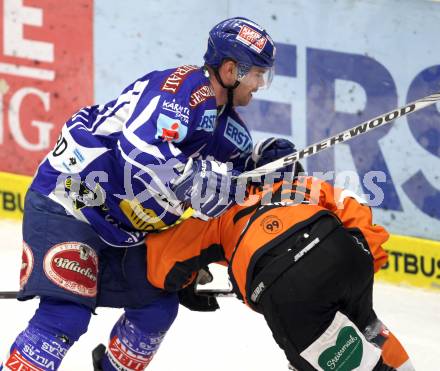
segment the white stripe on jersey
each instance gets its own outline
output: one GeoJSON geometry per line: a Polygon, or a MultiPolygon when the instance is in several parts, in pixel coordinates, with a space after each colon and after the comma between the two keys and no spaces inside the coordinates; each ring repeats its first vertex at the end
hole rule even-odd
{"type": "MultiPolygon", "coordinates": [[[[96,148],[85,147],[77,143],[66,126],[62,126],[61,136],[65,144],[65,149],[59,154],[54,154],[55,150],[51,152],[46,156],[51,166],[56,170],[62,173],[69,174],[73,174],[78,173],[85,169],[89,164],[106,152],[109,151],[109,148],[103,147],[94,147],[96,148]],[[72,163],[71,159],[76,159],[72,163]]],[[[80,122],[78,125],[82,125],[80,122]]]]}
{"type": "Polygon", "coordinates": [[[56,185],[56,187],[48,196],[51,200],[59,204],[65,208],[68,213],[75,217],[75,219],[80,220],[88,224],[90,224],[86,217],[82,214],[81,210],[75,210],[73,206],[73,200],[66,195],[66,192],[62,183],[56,185]]]}
{"type": "MultiPolygon", "coordinates": [[[[137,129],[148,121],[156,108],[158,103],[160,99],[160,95],[158,95],[151,99],[151,100],[148,104],[143,110],[133,121],[130,125],[128,128],[126,124],[124,128],[131,132],[135,132],[137,129]]],[[[134,108],[130,109],[130,113],[132,113],[134,108]]],[[[134,105],[135,107],[136,106],[138,98],[135,103],[134,105]]],[[[129,105],[132,106],[132,104],[129,105]]]]}
{"type": "MultiPolygon", "coordinates": [[[[138,93],[134,98],[133,96],[130,102],[129,107],[129,111],[130,115],[133,113],[136,106],[143,92],[147,86],[149,82],[149,80],[145,81],[137,81],[134,86],[133,89],[133,93],[138,93]]],[[[131,94],[134,95],[136,94],[131,94]]]]}
{"type": "Polygon", "coordinates": [[[182,153],[176,146],[169,142],[168,141],[168,146],[170,151],[173,156],[177,158],[177,157],[181,155],[182,153]]]}
{"type": "Polygon", "coordinates": [[[128,128],[124,124],[123,133],[127,140],[135,147],[142,152],[144,152],[153,156],[158,159],[165,160],[164,156],[156,145],[152,145],[141,139],[134,133],[140,126],[144,124],[148,121],[155,110],[160,99],[160,96],[156,96],[151,100],[145,108],[131,124],[128,128]]]}
{"type": "Polygon", "coordinates": [[[85,121],[86,124],[88,121],[88,116],[90,115],[83,110],[81,110],[72,117],[72,121],[77,121],[75,120],[81,119],[85,121]]]}
{"type": "Polygon", "coordinates": [[[121,132],[125,121],[128,116],[128,107],[127,105],[118,110],[118,111],[115,115],[108,118],[100,125],[97,128],[94,133],[94,135],[99,135],[108,136],[114,133],[121,132]]]}
{"type": "MultiPolygon", "coordinates": [[[[98,115],[95,120],[92,127],[92,131],[99,130],[100,127],[105,124],[107,120],[112,119],[112,115],[117,107],[123,105],[119,110],[118,108],[116,115],[123,125],[127,122],[131,115],[142,93],[148,85],[149,81],[137,81],[131,90],[130,90],[125,93],[120,95],[114,105],[108,107],[106,111],[98,115]],[[103,122],[97,127],[98,123],[104,118],[104,122],[103,122]]],[[[103,132],[105,133],[109,129],[104,129],[103,132]]],[[[114,126],[115,122],[109,126],[114,126]]],[[[112,132],[117,132],[113,131],[109,130],[112,132]]],[[[122,125],[121,126],[121,131],[122,129],[122,125]]]]}

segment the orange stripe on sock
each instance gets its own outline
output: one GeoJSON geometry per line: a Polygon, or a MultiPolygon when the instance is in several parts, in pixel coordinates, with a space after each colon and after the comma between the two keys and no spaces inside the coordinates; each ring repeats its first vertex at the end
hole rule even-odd
{"type": "Polygon", "coordinates": [[[390,333],[382,348],[382,357],[385,364],[392,367],[397,368],[399,367],[409,359],[409,357],[402,345],[394,335],[390,333]]]}

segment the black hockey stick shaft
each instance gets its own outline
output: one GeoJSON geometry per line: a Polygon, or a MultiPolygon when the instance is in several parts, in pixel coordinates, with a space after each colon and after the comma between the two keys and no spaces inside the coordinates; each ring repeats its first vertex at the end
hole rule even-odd
{"type": "MultiPolygon", "coordinates": [[[[233,293],[232,289],[210,289],[206,290],[196,290],[196,294],[199,295],[205,296],[226,297],[236,297],[236,293],[233,293]]],[[[0,299],[16,299],[18,294],[18,291],[0,291],[0,299]]]]}
{"type": "Polygon", "coordinates": [[[424,108],[440,101],[440,92],[420,99],[401,107],[361,123],[353,127],[321,141],[313,144],[301,150],[288,155],[253,170],[241,174],[236,178],[244,179],[266,175],[286,166],[291,165],[300,160],[314,155],[337,144],[342,143],[355,138],[372,130],[390,123],[399,118],[424,108]]]}
{"type": "Polygon", "coordinates": [[[16,299],[18,294],[18,291],[0,291],[0,299],[16,299]]]}
{"type": "Polygon", "coordinates": [[[195,291],[196,295],[214,297],[237,297],[237,295],[233,292],[232,288],[224,289],[197,289],[197,287],[195,291]]]}

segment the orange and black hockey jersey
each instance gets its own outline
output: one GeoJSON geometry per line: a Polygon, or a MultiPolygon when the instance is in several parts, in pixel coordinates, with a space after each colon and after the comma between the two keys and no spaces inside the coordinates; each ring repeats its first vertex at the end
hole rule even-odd
{"type": "Polygon", "coordinates": [[[262,190],[254,189],[243,205],[236,205],[217,218],[206,221],[190,219],[175,227],[157,234],[149,235],[147,239],[147,260],[148,280],[157,287],[172,291],[176,291],[190,283],[199,269],[213,262],[223,262],[229,266],[229,273],[235,289],[244,300],[248,302],[248,277],[252,277],[256,253],[276,239],[292,234],[325,215],[330,215],[340,220],[344,227],[354,234],[360,234],[368,244],[374,260],[375,272],[386,263],[387,255],[381,246],[388,238],[388,234],[383,227],[372,224],[372,215],[370,207],[362,203],[359,197],[349,191],[333,187],[329,184],[316,178],[303,176],[295,179],[293,183],[281,182],[262,190]]]}

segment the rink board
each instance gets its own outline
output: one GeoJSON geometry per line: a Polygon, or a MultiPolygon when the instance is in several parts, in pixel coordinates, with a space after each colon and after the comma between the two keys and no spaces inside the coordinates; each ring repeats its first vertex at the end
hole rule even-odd
{"type": "Polygon", "coordinates": [[[388,282],[402,284],[436,290],[440,292],[440,242],[412,237],[396,235],[391,235],[390,239],[384,246],[389,255],[388,262],[376,276],[377,279],[388,282]]]}
{"type": "MultiPolygon", "coordinates": [[[[411,237],[396,235],[392,235],[389,240],[384,246],[389,254],[389,259],[387,264],[376,276],[379,280],[397,284],[401,284],[437,290],[440,292],[440,242],[411,237]]],[[[0,172],[0,218],[14,219],[19,220],[22,218],[25,193],[28,188],[31,181],[31,177],[0,172]]]]}
{"type": "Polygon", "coordinates": [[[0,172],[0,218],[15,219],[19,220],[22,218],[25,194],[31,182],[32,177],[1,172],[0,172]]]}

